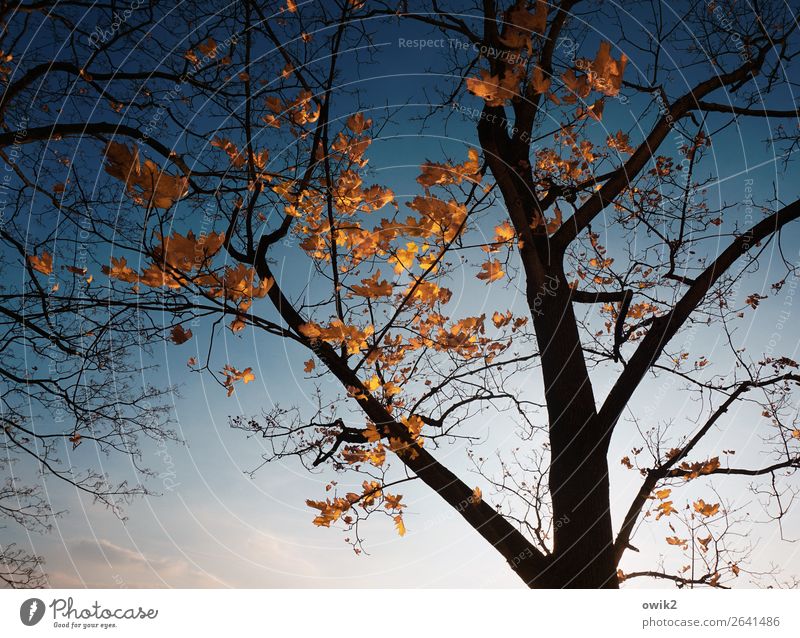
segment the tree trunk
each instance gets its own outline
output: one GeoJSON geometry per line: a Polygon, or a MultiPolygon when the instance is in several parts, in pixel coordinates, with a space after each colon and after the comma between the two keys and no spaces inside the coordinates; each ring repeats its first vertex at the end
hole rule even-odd
{"type": "Polygon", "coordinates": [[[558,588],[618,588],[614,557],[607,458],[602,429],[597,418],[594,396],[584,358],[571,300],[571,292],[563,272],[551,269],[544,281],[528,289],[528,297],[542,360],[542,369],[549,420],[551,463],[549,481],[553,510],[554,547],[551,565],[533,585],[558,588]]]}

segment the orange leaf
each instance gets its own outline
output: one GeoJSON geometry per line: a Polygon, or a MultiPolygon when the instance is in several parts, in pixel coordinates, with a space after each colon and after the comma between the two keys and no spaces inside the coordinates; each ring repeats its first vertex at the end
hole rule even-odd
{"type": "Polygon", "coordinates": [[[481,271],[477,276],[478,279],[486,281],[487,284],[502,278],[505,274],[499,261],[490,260],[482,264],[481,271]]]}
{"type": "Polygon", "coordinates": [[[663,516],[669,516],[673,513],[677,511],[673,506],[673,501],[665,501],[657,506],[658,513],[655,520],[659,520],[663,516]]]}
{"type": "Polygon", "coordinates": [[[175,344],[179,345],[184,343],[192,338],[192,333],[191,329],[186,330],[180,324],[173,327],[170,334],[170,338],[175,344]]]}
{"type": "Polygon", "coordinates": [[[399,514],[394,517],[395,526],[398,533],[401,537],[405,535],[406,531],[402,515],[399,514]]]}
{"type": "Polygon", "coordinates": [[[706,517],[712,516],[718,513],[720,508],[720,503],[712,504],[714,505],[705,503],[703,499],[699,499],[697,502],[693,503],[694,510],[703,516],[706,517]]]}
{"type": "Polygon", "coordinates": [[[482,492],[479,487],[475,487],[472,492],[471,501],[473,505],[479,505],[482,501],[482,492]]]}
{"type": "Polygon", "coordinates": [[[34,270],[43,274],[48,275],[52,274],[53,268],[53,259],[51,254],[44,252],[40,255],[42,256],[30,255],[27,258],[30,265],[34,270]]]}

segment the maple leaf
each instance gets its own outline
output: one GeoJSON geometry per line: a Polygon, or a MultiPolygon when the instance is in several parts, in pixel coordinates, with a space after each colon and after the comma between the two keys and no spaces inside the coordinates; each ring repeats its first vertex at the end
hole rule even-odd
{"type": "Polygon", "coordinates": [[[185,330],[182,325],[178,324],[172,328],[170,335],[171,340],[176,344],[179,345],[184,343],[192,338],[192,329],[185,330]]]}
{"type": "Polygon", "coordinates": [[[65,266],[65,269],[69,272],[82,276],[86,275],[88,271],[87,268],[83,267],[69,266],[65,266]]]}
{"type": "Polygon", "coordinates": [[[406,507],[401,503],[402,495],[393,495],[388,493],[384,493],[384,508],[392,510],[400,510],[406,507]]]}
{"type": "Polygon", "coordinates": [[[395,263],[394,269],[396,274],[401,274],[404,270],[409,271],[414,262],[414,257],[419,251],[418,245],[414,242],[407,242],[405,249],[397,249],[394,254],[389,260],[390,263],[395,263]]]}
{"type": "Polygon", "coordinates": [[[215,41],[212,37],[209,37],[207,41],[198,45],[197,48],[203,55],[213,59],[217,54],[217,45],[215,41]]]}
{"type": "Polygon", "coordinates": [[[471,499],[471,503],[474,505],[479,505],[482,501],[482,492],[479,487],[475,487],[472,492],[471,499]]]}
{"type": "Polygon", "coordinates": [[[452,165],[445,163],[426,162],[421,167],[421,174],[417,178],[417,182],[427,189],[437,185],[460,184],[465,180],[479,182],[481,177],[480,173],[479,152],[475,149],[468,149],[468,159],[460,165],[452,165]]]}
{"type": "Polygon", "coordinates": [[[368,347],[367,340],[374,332],[374,326],[369,325],[362,329],[355,326],[345,325],[341,320],[337,319],[332,321],[327,328],[312,322],[301,324],[298,328],[301,334],[310,339],[320,339],[336,346],[346,345],[348,354],[354,354],[368,347]]]}
{"type": "Polygon", "coordinates": [[[222,385],[227,388],[227,396],[230,397],[234,391],[234,383],[237,381],[242,381],[246,384],[256,379],[251,367],[249,367],[241,371],[228,364],[224,368],[222,373],[226,377],[222,385]]]}
{"type": "Polygon", "coordinates": [[[132,151],[124,144],[112,141],[107,144],[105,151],[105,169],[107,173],[125,183],[128,194],[138,205],[167,209],[188,193],[188,180],[184,177],[176,176],[163,172],[152,160],[145,160],[144,165],[140,163],[138,147],[134,146],[132,151]]]}
{"type": "Polygon", "coordinates": [[[126,257],[117,258],[111,257],[111,266],[102,266],[101,268],[102,272],[111,278],[130,283],[136,283],[138,280],[138,275],[133,269],[127,266],[126,257]]]}
{"type": "Polygon", "coordinates": [[[315,363],[313,359],[310,359],[304,363],[304,372],[307,373],[311,373],[315,368],[315,363]]]}
{"type": "Polygon", "coordinates": [[[602,41],[594,60],[591,64],[592,86],[597,90],[610,97],[616,96],[619,92],[621,87],[623,74],[628,60],[626,54],[621,54],[620,60],[615,60],[611,55],[611,43],[607,41],[602,41]]]}
{"type": "Polygon", "coordinates": [[[665,539],[668,544],[674,546],[682,546],[686,549],[687,543],[687,539],[682,539],[676,536],[672,536],[670,537],[666,537],[665,539]]]}
{"type": "Polygon", "coordinates": [[[720,467],[719,457],[714,457],[706,461],[696,462],[694,463],[682,462],[679,468],[685,472],[684,476],[685,480],[690,480],[703,475],[711,474],[720,467]]]}
{"type": "Polygon", "coordinates": [[[234,168],[242,168],[246,163],[246,158],[230,140],[218,137],[214,137],[210,143],[211,146],[223,150],[229,157],[231,164],[234,168]]]}
{"type": "Polygon", "coordinates": [[[502,278],[506,273],[502,269],[502,264],[499,262],[494,260],[490,260],[483,263],[481,267],[481,272],[476,275],[478,279],[486,281],[487,284],[502,278]]]}
{"type": "Polygon", "coordinates": [[[361,111],[347,118],[346,124],[347,128],[357,135],[363,134],[366,130],[372,126],[372,119],[366,119],[361,111]]]}
{"type": "Polygon", "coordinates": [[[492,316],[492,320],[496,328],[501,328],[510,323],[512,319],[512,313],[509,309],[505,314],[495,311],[492,316]]]}
{"type": "Polygon", "coordinates": [[[516,232],[511,224],[507,220],[503,224],[495,227],[495,243],[504,243],[509,242],[516,237],[516,232]]]}
{"type": "Polygon", "coordinates": [[[46,252],[42,252],[41,256],[33,255],[27,256],[27,260],[33,270],[45,275],[50,275],[53,271],[53,259],[52,255],[46,252]]]}
{"type": "Polygon", "coordinates": [[[550,77],[545,77],[541,68],[537,66],[533,69],[532,80],[532,84],[535,93],[540,94],[546,93],[550,88],[552,81],[550,77]]]}
{"type": "MultiPolygon", "coordinates": [[[[313,525],[328,527],[334,522],[340,518],[342,514],[351,508],[351,502],[344,498],[335,498],[334,500],[326,499],[326,501],[320,501],[306,500],[307,505],[320,511],[320,513],[313,521],[313,525]]],[[[358,495],[354,495],[357,499],[358,495]]]]}
{"type": "Polygon", "coordinates": [[[666,489],[662,489],[655,492],[655,497],[658,499],[663,501],[665,499],[669,497],[671,493],[671,489],[665,488],[666,489]]]}
{"type": "Polygon", "coordinates": [[[505,12],[505,22],[501,40],[504,45],[515,50],[527,48],[530,54],[532,50],[531,37],[533,33],[541,34],[545,31],[548,9],[548,3],[543,0],[537,0],[534,14],[528,11],[528,0],[518,0],[511,8],[505,12]]]}
{"type": "Polygon", "coordinates": [[[561,79],[565,87],[569,92],[563,99],[565,103],[574,103],[579,99],[583,99],[587,97],[591,91],[591,86],[585,75],[576,76],[574,70],[570,68],[562,74],[561,79]]]}
{"type": "Polygon", "coordinates": [[[231,321],[229,325],[229,329],[235,334],[243,330],[247,326],[245,317],[241,315],[237,315],[235,319],[231,321]]]}
{"type": "Polygon", "coordinates": [[[718,513],[720,508],[720,503],[712,504],[714,505],[705,503],[703,499],[699,499],[697,502],[693,503],[694,510],[700,514],[705,517],[709,517],[714,515],[718,513]]]}
{"type": "Polygon", "coordinates": [[[375,299],[392,295],[392,284],[385,280],[378,282],[381,272],[379,269],[372,277],[361,280],[362,285],[352,285],[351,289],[356,295],[368,298],[375,299]]]}
{"type": "Polygon", "coordinates": [[[319,338],[322,334],[321,328],[316,324],[312,322],[308,322],[300,325],[298,329],[299,329],[300,333],[308,338],[313,339],[319,338]]]}
{"type": "Polygon", "coordinates": [[[673,501],[665,501],[657,506],[658,513],[655,520],[659,520],[663,516],[669,516],[673,513],[677,511],[673,506],[673,501]]]}
{"type": "Polygon", "coordinates": [[[489,106],[503,106],[506,102],[519,94],[519,87],[524,70],[517,68],[505,70],[502,76],[492,74],[488,71],[481,69],[479,78],[466,78],[467,89],[473,94],[484,99],[489,106]]]}
{"type": "Polygon", "coordinates": [[[621,131],[619,131],[613,136],[609,135],[606,140],[606,143],[609,148],[616,150],[621,153],[632,154],[635,150],[630,144],[628,135],[621,131]]]}
{"type": "Polygon", "coordinates": [[[403,518],[401,514],[397,514],[393,519],[395,524],[396,529],[398,533],[402,538],[406,533],[406,528],[404,524],[403,518]]]}
{"type": "Polygon", "coordinates": [[[73,447],[73,451],[81,443],[82,437],[79,433],[75,432],[67,439],[72,443],[73,447]]]}

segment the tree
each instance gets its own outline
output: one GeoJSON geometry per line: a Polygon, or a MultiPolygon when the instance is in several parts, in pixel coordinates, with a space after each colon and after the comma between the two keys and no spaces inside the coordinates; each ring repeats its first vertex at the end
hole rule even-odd
{"type": "MultiPolygon", "coordinates": [[[[86,229],[96,248],[80,277],[105,275],[90,305],[51,287],[45,302],[94,313],[101,307],[136,313],[143,341],[208,339],[207,357],[187,361],[193,371],[214,375],[228,396],[255,379],[252,362],[220,361],[215,341],[252,331],[287,342],[309,378],[334,378],[339,394],[316,387],[314,414],[291,406],[266,407],[262,415],[232,417],[232,426],[268,441],[266,461],[297,456],[306,466],[362,476],[360,491],[342,490],[333,479],[327,495],[308,499],[318,526],[343,525],[357,553],[363,548],[358,526],[375,513],[388,515],[403,536],[405,505],[394,487],[412,480],[426,484],[499,552],[528,586],[606,588],[643,575],[684,585],[726,586],[750,568],[736,529],[751,522],[708,486],[715,477],[749,476],[779,526],[794,493],[788,481],[800,463],[800,438],[791,401],[798,363],[776,351],[751,359],[735,326],[766,297],[756,292],[740,302],[737,295],[769,245],[782,245],[782,229],[800,215],[800,199],[752,202],[746,215],[705,192],[717,178],[708,151],[749,118],[784,121],[769,137],[789,158],[796,145],[797,106],[786,98],[796,24],[782,3],[637,3],[630,13],[593,2],[527,3],[412,7],[345,0],[267,9],[260,4],[152,6],[115,19],[110,6],[93,13],[104,27],[89,32],[71,2],[11,19],[6,37],[23,43],[31,29],[46,29],[65,47],[30,53],[11,71],[0,109],[6,125],[0,144],[38,148],[16,165],[34,206],[74,229],[86,229]],[[461,126],[470,119],[476,145],[447,160],[420,159],[415,194],[403,202],[387,184],[369,184],[371,142],[411,119],[358,85],[361,71],[382,59],[376,36],[393,24],[420,39],[441,34],[446,53],[430,60],[451,80],[420,126],[461,126]],[[496,462],[470,451],[469,457],[489,493],[461,478],[439,459],[435,449],[456,442],[477,443],[480,422],[490,410],[516,420],[519,443],[496,462]],[[650,377],[678,379],[703,401],[695,420],[628,414],[650,377]],[[729,426],[726,413],[739,404],[758,415],[767,462],[741,466],[708,435],[729,426]],[[671,564],[623,570],[638,529],[644,524],[663,527],[671,564]],[[491,306],[491,316],[453,298],[453,280],[495,297],[505,284],[522,291],[524,311],[491,306]],[[614,526],[608,461],[622,456],[622,464],[641,473],[641,486],[614,526]],[[721,373],[692,334],[711,330],[731,347],[721,373]],[[612,438],[623,429],[642,436],[629,452],[612,438]],[[314,274],[305,281],[295,275],[301,257],[314,274]],[[632,123],[613,112],[623,105],[638,114],[632,123]],[[611,381],[605,397],[596,391],[599,377],[611,381]],[[24,136],[8,123],[25,116],[24,136]]],[[[47,276],[68,262],[63,244],[24,248],[28,268],[47,276]]],[[[784,258],[772,288],[776,291],[796,277],[796,265],[784,258]]]]}

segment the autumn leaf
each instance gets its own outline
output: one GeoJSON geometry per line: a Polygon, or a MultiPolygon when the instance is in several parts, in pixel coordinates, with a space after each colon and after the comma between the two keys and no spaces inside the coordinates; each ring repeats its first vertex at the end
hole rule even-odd
{"type": "Polygon", "coordinates": [[[402,495],[394,495],[384,492],[384,508],[391,510],[400,510],[406,507],[401,503],[402,495]]]}
{"type": "Polygon", "coordinates": [[[414,262],[414,257],[419,251],[418,245],[414,242],[407,242],[405,249],[397,249],[394,255],[389,260],[390,263],[394,262],[395,264],[394,269],[396,274],[401,274],[405,271],[409,271],[414,262]]]}
{"type": "Polygon", "coordinates": [[[321,513],[312,521],[315,526],[330,527],[332,523],[338,520],[344,512],[348,511],[352,507],[351,502],[344,498],[338,497],[332,500],[328,499],[321,501],[306,500],[306,504],[310,507],[316,509],[321,513]]]}
{"type": "Polygon", "coordinates": [[[336,346],[345,345],[349,354],[354,354],[368,347],[367,339],[374,333],[374,326],[369,325],[362,329],[356,326],[347,325],[337,318],[326,327],[310,322],[302,324],[297,328],[301,334],[309,339],[320,339],[336,346]]]}
{"type": "Polygon", "coordinates": [[[243,315],[237,315],[231,322],[229,325],[229,329],[235,334],[240,332],[247,326],[246,319],[243,315]]]}
{"type": "Polygon", "coordinates": [[[242,168],[246,163],[246,158],[244,154],[240,152],[236,145],[226,138],[215,137],[211,140],[210,145],[224,151],[229,157],[231,165],[235,168],[242,168]]]}
{"type": "Polygon", "coordinates": [[[372,277],[361,280],[362,285],[352,285],[351,289],[354,294],[363,297],[373,299],[389,296],[392,294],[392,284],[385,280],[378,281],[382,271],[378,270],[372,277]]]}
{"type": "Polygon", "coordinates": [[[402,515],[399,514],[394,517],[394,521],[396,529],[398,533],[402,538],[406,533],[406,527],[405,527],[402,515]]]}
{"type": "Polygon", "coordinates": [[[184,343],[192,338],[192,333],[191,329],[186,330],[180,324],[173,327],[170,334],[170,338],[175,344],[179,345],[184,343]]]}
{"type": "Polygon", "coordinates": [[[697,502],[693,503],[694,510],[700,514],[705,517],[709,517],[714,515],[718,513],[720,508],[720,504],[709,504],[705,503],[703,499],[699,499],[697,502]]]}
{"type": "Polygon", "coordinates": [[[70,266],[63,267],[69,272],[82,276],[84,276],[88,273],[87,268],[82,267],[70,266]]]}
{"type": "Polygon", "coordinates": [[[230,397],[234,391],[234,382],[241,381],[246,384],[256,379],[251,367],[249,367],[241,371],[229,364],[224,367],[222,373],[225,377],[223,385],[227,390],[227,396],[230,397]]]}
{"type": "Polygon", "coordinates": [[[613,97],[619,93],[622,83],[622,78],[628,59],[625,54],[621,54],[620,59],[616,61],[611,55],[611,43],[607,41],[601,41],[598,52],[591,64],[590,70],[591,82],[593,87],[607,96],[613,97]]]}
{"type": "Polygon", "coordinates": [[[317,325],[312,322],[308,322],[300,325],[298,329],[301,334],[310,339],[315,339],[320,337],[322,333],[321,328],[317,325]]]}
{"type": "Polygon", "coordinates": [[[485,100],[488,106],[503,106],[506,102],[519,94],[519,86],[525,69],[514,68],[504,71],[502,75],[494,75],[485,70],[480,70],[480,78],[466,78],[467,89],[473,94],[485,100]]]}
{"type": "Polygon", "coordinates": [[[502,269],[502,264],[499,262],[494,260],[490,260],[483,263],[481,267],[481,272],[477,273],[477,278],[486,282],[487,284],[502,278],[506,274],[502,269]]]}
{"type": "Polygon", "coordinates": [[[45,275],[50,275],[53,271],[53,260],[52,255],[46,252],[42,252],[41,256],[30,255],[26,258],[32,269],[45,275]]]}
{"type": "Polygon", "coordinates": [[[427,162],[421,166],[421,173],[416,181],[427,189],[438,185],[459,184],[465,181],[479,182],[481,178],[480,171],[479,152],[475,149],[469,149],[468,158],[464,163],[457,165],[427,162]]]}
{"type": "Polygon", "coordinates": [[[687,541],[676,536],[672,536],[670,537],[666,537],[666,541],[669,545],[676,546],[681,546],[686,547],[687,541]]]}
{"type": "Polygon", "coordinates": [[[203,55],[213,59],[217,54],[217,45],[215,41],[212,37],[209,37],[207,41],[198,45],[197,48],[203,55]]]}
{"type": "Polygon", "coordinates": [[[310,373],[314,370],[315,366],[315,363],[313,359],[310,359],[304,363],[304,372],[306,373],[310,373]]]}
{"type": "Polygon", "coordinates": [[[123,182],[130,197],[140,206],[153,206],[157,208],[168,209],[178,200],[184,197],[188,192],[188,180],[184,177],[171,175],[163,171],[152,160],[147,160],[142,164],[139,157],[138,147],[134,145],[132,151],[123,143],[111,141],[107,144],[105,151],[105,172],[123,182]]]}
{"type": "Polygon", "coordinates": [[[551,77],[545,77],[541,67],[535,66],[533,72],[531,81],[535,93],[540,94],[546,93],[550,89],[551,83],[551,77]]]}
{"type": "Polygon", "coordinates": [[[719,457],[714,457],[706,461],[692,463],[684,462],[678,467],[684,472],[683,476],[687,481],[698,477],[702,475],[710,474],[717,470],[720,466],[719,457]]]}
{"type": "Polygon", "coordinates": [[[665,499],[669,497],[671,493],[671,489],[665,488],[666,489],[662,489],[655,492],[655,497],[658,499],[663,501],[665,499]]]}
{"type": "Polygon", "coordinates": [[[363,134],[366,130],[372,126],[372,120],[365,118],[363,112],[359,112],[349,117],[346,123],[347,128],[351,130],[354,134],[359,135],[363,134]]]}
{"type": "Polygon", "coordinates": [[[501,328],[510,323],[513,317],[512,313],[510,310],[505,313],[500,313],[499,311],[495,311],[492,316],[492,321],[496,328],[501,328]]]}
{"type": "Polygon", "coordinates": [[[72,443],[72,449],[74,450],[81,443],[82,437],[79,433],[75,432],[70,436],[68,440],[72,443]]]}
{"type": "Polygon", "coordinates": [[[471,504],[477,506],[482,502],[482,492],[479,487],[475,487],[472,492],[471,499],[471,504]]]}
{"type": "Polygon", "coordinates": [[[102,266],[101,271],[111,278],[130,283],[134,283],[138,281],[138,275],[133,269],[127,266],[126,258],[123,257],[119,258],[111,257],[111,266],[102,266]]]}
{"type": "Polygon", "coordinates": [[[627,134],[620,130],[613,136],[609,135],[606,140],[606,143],[608,147],[621,153],[629,154],[633,154],[635,149],[630,145],[629,137],[627,134]]]}
{"type": "Polygon", "coordinates": [[[673,505],[673,501],[665,501],[658,505],[657,509],[658,513],[655,520],[659,520],[663,516],[669,516],[673,513],[677,511],[673,505]]]}
{"type": "Polygon", "coordinates": [[[504,243],[509,242],[516,237],[516,233],[514,229],[507,220],[500,225],[495,227],[495,236],[494,241],[497,243],[504,243]]]}
{"type": "Polygon", "coordinates": [[[745,303],[751,307],[751,308],[756,309],[759,305],[760,301],[769,297],[763,296],[757,293],[753,293],[746,298],[745,303]]]}

